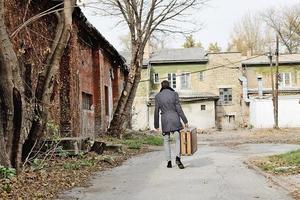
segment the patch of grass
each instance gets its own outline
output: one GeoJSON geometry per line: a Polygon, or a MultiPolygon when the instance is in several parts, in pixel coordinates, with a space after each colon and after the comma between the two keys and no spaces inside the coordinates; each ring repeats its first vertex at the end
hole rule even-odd
{"type": "Polygon", "coordinates": [[[82,160],[74,162],[66,163],[63,165],[64,169],[71,170],[78,170],[82,168],[83,167],[89,167],[93,166],[94,163],[90,160],[82,160]]]}
{"type": "Polygon", "coordinates": [[[294,151],[283,154],[271,156],[267,157],[267,158],[257,162],[256,165],[262,169],[262,170],[276,174],[299,174],[300,172],[300,149],[295,151],[294,151]]]}
{"type": "Polygon", "coordinates": [[[162,146],[163,144],[163,138],[160,136],[152,135],[148,135],[150,136],[146,136],[144,137],[142,143],[143,141],[143,144],[153,145],[158,146],[162,146]]]}
{"type": "Polygon", "coordinates": [[[140,149],[142,145],[141,141],[133,139],[128,139],[121,142],[126,145],[127,145],[129,149],[140,149]]]}
{"type": "Polygon", "coordinates": [[[152,145],[159,146],[163,145],[163,140],[161,136],[151,135],[139,135],[132,137],[129,139],[121,140],[121,143],[128,146],[129,149],[139,149],[143,146],[141,145],[152,145]]]}

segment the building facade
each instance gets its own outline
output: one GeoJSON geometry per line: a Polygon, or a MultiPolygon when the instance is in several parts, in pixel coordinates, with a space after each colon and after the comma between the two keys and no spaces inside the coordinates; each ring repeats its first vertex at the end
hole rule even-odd
{"type": "MultiPolygon", "coordinates": [[[[46,107],[50,110],[49,121],[60,128],[60,137],[93,137],[97,134],[106,131],[112,117],[113,111],[118,101],[126,79],[128,72],[125,60],[118,52],[87,20],[80,8],[76,7],[73,13],[73,24],[70,39],[60,63],[59,71],[55,79],[55,85],[51,96],[52,102],[46,107]]],[[[34,93],[40,71],[44,69],[44,65],[52,45],[56,27],[57,20],[54,14],[49,14],[39,19],[30,24],[26,29],[22,29],[19,34],[12,39],[13,44],[19,60],[23,61],[24,67],[24,82],[26,82],[26,93],[28,97],[34,98],[34,93]]],[[[22,16],[29,18],[58,4],[58,1],[45,1],[37,0],[28,2],[22,1],[9,1],[5,1],[6,15],[6,24],[10,35],[23,21],[22,16]]]]}
{"type": "MultiPolygon", "coordinates": [[[[267,56],[259,56],[242,62],[243,70],[243,75],[247,81],[247,93],[249,104],[249,124],[256,128],[272,128],[274,125],[274,120],[272,94],[272,79],[270,63],[267,56]]],[[[284,54],[279,56],[279,70],[278,85],[279,83],[278,117],[279,127],[300,127],[300,120],[297,116],[300,110],[300,54],[284,54]]],[[[273,65],[272,69],[274,74],[276,69],[275,66],[275,58],[273,58],[273,65]]],[[[275,84],[275,75],[273,75],[273,80],[275,84]]]]}
{"type": "Polygon", "coordinates": [[[163,80],[167,80],[170,82],[170,86],[178,93],[184,111],[187,115],[190,125],[204,129],[214,128],[216,125],[216,111],[215,107],[218,96],[204,89],[203,85],[206,79],[206,68],[208,60],[202,48],[192,48],[190,49],[167,49],[152,54],[149,59],[147,67],[144,67],[142,74],[142,80],[139,86],[135,100],[133,112],[133,128],[138,129],[144,129],[148,128],[153,129],[154,107],[155,106],[154,101],[155,95],[160,91],[160,84],[163,80]]]}
{"type": "MultiPolygon", "coordinates": [[[[274,124],[272,96],[270,61],[266,55],[261,56],[245,57],[238,52],[205,53],[202,49],[190,49],[172,49],[155,52],[150,56],[148,65],[143,68],[142,79],[138,90],[134,108],[133,127],[137,129],[153,128],[154,97],[159,91],[161,81],[166,80],[170,82],[172,88],[179,94],[182,106],[192,126],[195,126],[200,129],[233,129],[250,127],[261,128],[271,128],[274,124]]],[[[300,118],[296,117],[300,110],[300,54],[286,54],[280,55],[279,64],[279,127],[300,127],[300,118]]],[[[275,69],[273,66],[273,71],[275,74],[275,69]]]]}

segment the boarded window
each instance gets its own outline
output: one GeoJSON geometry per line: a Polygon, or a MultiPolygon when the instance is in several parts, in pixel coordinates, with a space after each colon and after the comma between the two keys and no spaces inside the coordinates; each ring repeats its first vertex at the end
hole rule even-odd
{"type": "Polygon", "coordinates": [[[176,74],[175,73],[172,73],[168,74],[168,80],[170,84],[171,87],[175,89],[177,85],[176,84],[176,74]]]}
{"type": "Polygon", "coordinates": [[[232,88],[220,88],[219,91],[220,96],[219,103],[223,105],[231,104],[232,102],[232,88]]]}
{"type": "Polygon", "coordinates": [[[93,101],[92,100],[92,95],[84,92],[82,92],[82,108],[85,110],[91,110],[92,105],[93,101]]]}
{"type": "Polygon", "coordinates": [[[106,115],[109,115],[109,91],[107,86],[105,86],[105,111],[106,115]]]}

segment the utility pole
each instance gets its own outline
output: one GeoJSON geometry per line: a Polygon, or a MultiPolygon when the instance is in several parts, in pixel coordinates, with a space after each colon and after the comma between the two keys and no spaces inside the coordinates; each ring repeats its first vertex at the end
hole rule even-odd
{"type": "Polygon", "coordinates": [[[275,123],[274,128],[277,129],[279,128],[278,123],[278,98],[279,94],[278,96],[279,79],[279,42],[278,35],[276,35],[276,50],[275,54],[276,58],[276,69],[275,86],[275,120],[274,118],[275,123]]]}
{"type": "Polygon", "coordinates": [[[276,111],[275,106],[276,108],[275,101],[274,85],[274,80],[273,65],[273,59],[272,59],[273,57],[272,52],[270,47],[270,50],[268,54],[268,56],[270,63],[270,68],[271,78],[272,92],[271,90],[272,94],[272,97],[273,111],[274,125],[273,125],[275,128],[275,109],[276,111]]]}

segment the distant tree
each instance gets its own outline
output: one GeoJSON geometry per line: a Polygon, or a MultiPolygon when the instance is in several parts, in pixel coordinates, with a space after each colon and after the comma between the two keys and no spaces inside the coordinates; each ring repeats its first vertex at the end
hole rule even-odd
{"type": "Polygon", "coordinates": [[[213,43],[210,43],[208,47],[208,52],[212,53],[216,53],[221,52],[221,47],[218,46],[217,42],[213,43]]]}
{"type": "Polygon", "coordinates": [[[193,35],[188,35],[186,38],[186,39],[183,45],[184,48],[191,48],[198,47],[202,48],[203,47],[201,43],[202,42],[198,42],[198,43],[194,40],[193,35]]]}
{"type": "Polygon", "coordinates": [[[235,24],[233,31],[231,35],[231,40],[229,43],[228,50],[231,51],[238,51],[245,55],[249,54],[252,55],[263,53],[265,50],[267,41],[265,40],[263,32],[263,25],[257,13],[253,15],[249,13],[242,18],[242,19],[239,23],[235,24]]]}
{"type": "Polygon", "coordinates": [[[262,17],[265,23],[274,30],[277,35],[279,36],[281,44],[285,47],[287,52],[290,53],[296,53],[300,51],[300,4],[296,4],[296,5],[282,9],[276,9],[272,8],[267,10],[261,14],[262,17]]]}

